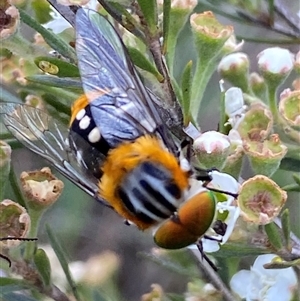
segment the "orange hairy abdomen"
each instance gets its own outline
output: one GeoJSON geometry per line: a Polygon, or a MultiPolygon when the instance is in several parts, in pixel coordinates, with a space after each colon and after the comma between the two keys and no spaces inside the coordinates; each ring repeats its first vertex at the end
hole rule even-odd
{"type": "Polygon", "coordinates": [[[133,142],[127,142],[110,151],[106,160],[102,168],[103,174],[99,183],[99,194],[110,203],[117,213],[134,223],[142,230],[146,229],[152,226],[154,224],[142,221],[136,217],[128,210],[119,197],[117,192],[120,184],[126,175],[140,164],[146,161],[150,161],[156,164],[162,165],[165,169],[169,171],[173,178],[174,182],[182,191],[188,187],[188,173],[181,169],[178,161],[173,154],[164,149],[159,140],[155,137],[148,135],[140,137],[133,142]]]}

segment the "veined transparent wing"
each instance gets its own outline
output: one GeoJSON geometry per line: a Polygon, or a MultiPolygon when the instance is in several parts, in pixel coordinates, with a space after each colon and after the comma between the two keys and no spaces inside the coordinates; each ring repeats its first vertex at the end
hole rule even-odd
{"type": "MultiPolygon", "coordinates": [[[[106,201],[98,197],[97,193],[98,189],[97,185],[98,179],[89,173],[88,169],[84,160],[78,156],[76,158],[69,145],[69,130],[65,125],[43,111],[24,104],[8,103],[0,103],[0,117],[7,128],[13,135],[17,139],[26,147],[48,161],[63,175],[79,187],[88,194],[102,203],[107,205],[106,201]]],[[[81,143],[87,143],[83,139],[81,143]]]]}
{"type": "Polygon", "coordinates": [[[103,136],[113,149],[119,143],[125,140],[134,140],[139,137],[146,134],[156,134],[161,138],[171,152],[177,155],[177,148],[165,125],[162,121],[146,89],[142,83],[129,57],[126,49],[118,34],[113,27],[105,18],[94,11],[86,9],[79,9],[76,18],[76,50],[78,58],[78,63],[85,93],[89,100],[93,116],[96,120],[103,136]]]}

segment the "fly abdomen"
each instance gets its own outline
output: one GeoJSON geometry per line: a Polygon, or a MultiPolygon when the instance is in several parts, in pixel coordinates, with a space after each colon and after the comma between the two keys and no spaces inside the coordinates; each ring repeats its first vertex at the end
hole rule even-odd
{"type": "Polygon", "coordinates": [[[174,214],[180,204],[183,200],[183,191],[175,184],[171,173],[165,168],[157,163],[158,162],[145,161],[138,166],[129,173],[120,184],[118,191],[119,196],[128,210],[135,216],[147,223],[151,224],[155,224],[160,222],[174,214]]]}
{"type": "Polygon", "coordinates": [[[150,135],[144,135],[132,142],[123,143],[115,148],[110,150],[106,159],[102,167],[103,174],[99,182],[99,195],[106,200],[114,209],[118,213],[126,219],[137,225],[137,227],[143,230],[155,225],[168,218],[175,213],[185,198],[186,192],[189,188],[189,172],[181,168],[178,158],[168,151],[157,137],[150,135]]]}

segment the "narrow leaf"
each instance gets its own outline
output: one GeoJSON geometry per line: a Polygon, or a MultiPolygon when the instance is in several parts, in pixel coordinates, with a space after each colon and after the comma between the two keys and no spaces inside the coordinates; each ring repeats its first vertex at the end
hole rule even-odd
{"type": "Polygon", "coordinates": [[[41,24],[43,24],[52,20],[51,14],[51,11],[49,3],[46,1],[37,0],[33,0],[31,4],[32,8],[34,9],[36,20],[41,24]]]}
{"type": "Polygon", "coordinates": [[[21,99],[13,94],[9,91],[0,86],[0,100],[6,102],[12,102],[21,103],[21,99]]]}
{"type": "MultiPolygon", "coordinates": [[[[24,280],[20,279],[5,277],[1,277],[0,286],[0,287],[9,286],[13,286],[11,285],[18,287],[18,291],[19,290],[21,286],[21,288],[28,288],[30,287],[28,283],[24,280]]],[[[0,290],[1,291],[2,291],[2,287],[0,290]]]]}
{"type": "Polygon", "coordinates": [[[184,117],[184,121],[187,125],[189,121],[190,100],[191,95],[192,79],[192,61],[189,61],[185,67],[183,71],[182,78],[181,86],[182,94],[182,102],[181,104],[184,117]]]}
{"type": "Polygon", "coordinates": [[[139,251],[138,256],[144,258],[153,262],[165,268],[174,273],[181,275],[192,277],[197,277],[197,272],[192,270],[186,266],[181,265],[181,264],[176,261],[169,259],[171,258],[164,257],[149,253],[144,252],[140,252],[139,251]]]}
{"type": "Polygon", "coordinates": [[[274,24],[275,9],[274,0],[268,0],[269,8],[269,21],[271,26],[275,25],[274,24]]]}
{"type": "Polygon", "coordinates": [[[51,47],[59,53],[74,62],[76,61],[76,54],[74,49],[60,38],[52,32],[46,29],[41,25],[34,19],[23,10],[24,9],[19,8],[20,17],[23,22],[41,34],[50,47],[51,47]]]}
{"type": "Polygon", "coordinates": [[[128,47],[127,49],[134,64],[140,68],[152,74],[156,77],[159,82],[162,82],[164,78],[163,77],[158,71],[154,65],[137,49],[132,47],[128,47]]]}
{"type": "Polygon", "coordinates": [[[280,234],[278,230],[278,228],[274,222],[271,222],[264,227],[270,243],[276,249],[274,250],[279,250],[283,247],[281,238],[280,234]]]}
{"type": "Polygon", "coordinates": [[[170,18],[171,4],[171,0],[164,0],[163,5],[163,45],[162,50],[163,48],[163,54],[165,54],[167,50],[167,43],[169,34],[170,24],[170,18]]]}
{"type": "Polygon", "coordinates": [[[51,282],[51,268],[49,259],[45,251],[44,250],[39,248],[34,255],[34,262],[37,269],[42,279],[43,283],[45,287],[49,287],[51,282]]]}
{"type": "Polygon", "coordinates": [[[287,157],[282,159],[280,165],[280,169],[286,170],[288,171],[299,172],[299,170],[300,158],[295,159],[293,158],[289,158],[287,157]]]}
{"type": "Polygon", "coordinates": [[[98,290],[94,289],[92,292],[92,300],[97,301],[106,301],[107,299],[107,297],[104,297],[98,290]]]}
{"type": "Polygon", "coordinates": [[[294,180],[298,185],[300,188],[300,179],[299,175],[295,174],[292,175],[294,180]]]}
{"type": "Polygon", "coordinates": [[[65,78],[60,78],[55,76],[49,75],[34,75],[26,77],[27,80],[33,82],[49,86],[54,87],[69,89],[75,90],[82,91],[82,85],[81,81],[77,79],[65,78]]]}
{"type": "Polygon", "coordinates": [[[79,68],[75,65],[59,59],[54,57],[42,56],[38,56],[34,61],[38,68],[39,68],[43,71],[48,73],[52,75],[55,75],[59,77],[80,77],[79,68]]]}
{"type": "Polygon", "coordinates": [[[26,294],[14,293],[7,293],[2,295],[3,299],[3,300],[8,301],[38,301],[37,299],[24,295],[26,294]]]}
{"type": "Polygon", "coordinates": [[[138,0],[139,5],[142,11],[144,18],[145,18],[151,34],[153,35],[156,33],[157,29],[157,4],[155,0],[138,0]]]}
{"type": "Polygon", "coordinates": [[[141,38],[143,35],[141,31],[140,33],[140,25],[134,17],[128,12],[124,6],[117,2],[112,2],[106,3],[106,1],[104,6],[104,1],[100,1],[102,5],[109,14],[119,23],[125,28],[136,36],[137,36],[141,38]]]}
{"type": "Polygon", "coordinates": [[[4,48],[0,48],[0,55],[3,59],[6,58],[11,58],[12,54],[13,55],[11,51],[8,49],[4,48]]]}
{"type": "Polygon", "coordinates": [[[225,108],[225,93],[222,89],[221,91],[220,98],[220,115],[219,128],[219,132],[226,135],[227,133],[227,127],[225,125],[227,117],[226,115],[225,108]]]}
{"type": "Polygon", "coordinates": [[[46,231],[48,236],[50,240],[51,245],[61,265],[66,277],[71,289],[73,294],[76,299],[76,300],[80,300],[77,289],[76,284],[71,275],[68,265],[68,263],[65,252],[50,228],[49,225],[46,225],[46,231]]]}
{"type": "Polygon", "coordinates": [[[282,229],[285,240],[285,244],[288,250],[292,249],[291,248],[291,243],[290,239],[291,231],[290,218],[289,209],[285,209],[282,214],[281,217],[282,229]]]}
{"type": "Polygon", "coordinates": [[[60,101],[60,99],[55,96],[45,93],[47,94],[43,94],[42,96],[45,102],[52,106],[57,111],[61,113],[64,113],[70,116],[71,114],[71,112],[70,105],[66,105],[60,101]]]}

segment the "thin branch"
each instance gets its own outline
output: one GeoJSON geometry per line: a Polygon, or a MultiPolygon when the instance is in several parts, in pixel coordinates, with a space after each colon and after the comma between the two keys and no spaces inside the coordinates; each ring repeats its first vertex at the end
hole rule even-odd
{"type": "Polygon", "coordinates": [[[51,298],[55,301],[70,301],[74,299],[69,298],[67,295],[54,285],[51,285],[53,286],[45,288],[39,275],[36,269],[32,267],[30,263],[23,261],[18,261],[16,262],[12,262],[12,268],[14,272],[15,273],[21,276],[23,279],[28,281],[28,283],[38,291],[42,294],[43,294],[51,298]]]}
{"type": "Polygon", "coordinates": [[[283,34],[293,38],[298,37],[300,36],[296,34],[294,30],[290,29],[289,29],[285,26],[282,25],[277,22],[274,23],[274,26],[271,26],[269,23],[251,15],[247,12],[239,10],[237,13],[241,16],[246,20],[251,21],[251,25],[253,26],[257,26],[260,25],[260,26],[278,33],[283,34]]]}
{"type": "Polygon", "coordinates": [[[47,0],[59,13],[62,17],[64,17],[74,28],[75,26],[75,15],[78,8],[77,6],[65,6],[61,4],[60,4],[55,0],[47,0]]]}
{"type": "MultiPolygon", "coordinates": [[[[290,12],[287,8],[286,9],[287,3],[286,1],[282,2],[282,0],[275,0],[275,9],[278,14],[279,15],[289,24],[291,28],[293,28],[296,33],[300,34],[300,26],[299,28],[300,18],[295,14],[296,15],[291,14],[291,10],[290,12]]],[[[288,7],[289,9],[291,8],[289,7],[288,7]]]]}
{"type": "Polygon", "coordinates": [[[45,291],[44,293],[51,298],[56,301],[71,301],[71,299],[62,292],[58,287],[54,286],[53,285],[49,291],[45,291]]]}
{"type": "Polygon", "coordinates": [[[222,293],[224,301],[236,301],[236,300],[219,276],[213,269],[210,265],[206,260],[202,260],[200,252],[197,251],[193,252],[193,253],[198,260],[198,265],[201,271],[202,271],[213,286],[222,293]]]}
{"type": "Polygon", "coordinates": [[[146,20],[143,15],[143,14],[138,6],[136,8],[136,12],[140,19],[141,24],[143,24],[144,33],[146,41],[146,45],[148,46],[153,58],[155,64],[159,73],[163,75],[164,80],[160,84],[162,89],[164,93],[164,102],[160,104],[163,108],[163,111],[165,107],[169,112],[172,119],[167,125],[174,134],[179,137],[182,135],[183,120],[183,116],[181,108],[175,94],[171,81],[169,74],[162,51],[162,46],[160,42],[160,35],[158,29],[156,34],[150,33],[146,20]]]}

